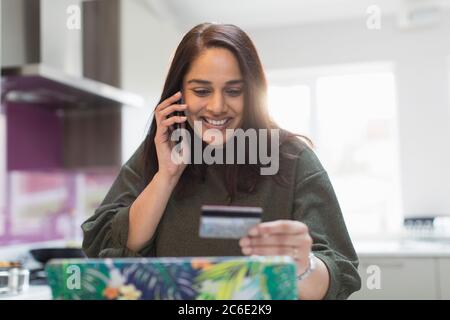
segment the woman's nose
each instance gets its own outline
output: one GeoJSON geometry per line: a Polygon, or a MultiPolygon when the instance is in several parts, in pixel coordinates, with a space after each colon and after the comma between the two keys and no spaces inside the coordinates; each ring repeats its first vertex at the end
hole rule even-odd
{"type": "Polygon", "coordinates": [[[208,103],[207,107],[207,111],[211,112],[213,114],[221,114],[225,112],[226,112],[226,106],[225,101],[220,93],[216,95],[215,94],[212,100],[208,103]]]}

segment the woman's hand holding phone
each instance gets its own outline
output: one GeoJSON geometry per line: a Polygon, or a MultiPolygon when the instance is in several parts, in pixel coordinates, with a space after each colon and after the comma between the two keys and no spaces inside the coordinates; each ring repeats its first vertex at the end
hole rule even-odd
{"type": "MultiPolygon", "coordinates": [[[[160,103],[155,109],[154,113],[156,124],[156,131],[154,141],[157,154],[158,164],[158,171],[147,186],[143,190],[130,207],[129,218],[129,226],[127,244],[129,249],[137,252],[143,248],[153,236],[160,221],[169,200],[170,196],[187,164],[187,162],[183,162],[177,163],[172,160],[172,154],[178,144],[171,140],[172,129],[177,124],[181,124],[183,127],[187,118],[185,116],[175,115],[175,112],[182,112],[186,110],[188,106],[177,103],[181,98],[181,92],[178,92],[160,103]]],[[[183,135],[183,141],[187,140],[183,135]]]]}
{"type": "MultiPolygon", "coordinates": [[[[182,98],[182,93],[179,91],[159,104],[155,110],[155,116],[157,127],[154,143],[156,147],[159,168],[158,175],[168,178],[171,182],[176,183],[187,165],[185,161],[174,161],[172,152],[178,152],[173,150],[176,147],[177,143],[171,140],[172,132],[179,124],[181,128],[185,128],[185,122],[188,118],[182,114],[187,109],[187,105],[178,103],[182,98]]],[[[183,152],[188,152],[189,150],[187,145],[183,145],[182,147],[183,152]]],[[[181,144],[185,143],[186,139],[182,140],[181,144]]]]}

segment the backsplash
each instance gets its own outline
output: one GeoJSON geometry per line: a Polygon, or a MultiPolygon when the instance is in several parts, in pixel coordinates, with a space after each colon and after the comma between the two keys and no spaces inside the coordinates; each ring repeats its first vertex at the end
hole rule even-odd
{"type": "Polygon", "coordinates": [[[79,172],[71,171],[11,171],[6,174],[5,203],[0,214],[0,246],[16,244],[58,240],[72,240],[81,238],[81,223],[88,217],[92,215],[103,199],[117,175],[118,168],[79,172]]]}

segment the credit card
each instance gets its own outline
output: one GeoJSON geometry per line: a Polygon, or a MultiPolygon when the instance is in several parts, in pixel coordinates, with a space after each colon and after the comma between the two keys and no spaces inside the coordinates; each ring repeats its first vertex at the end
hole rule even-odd
{"type": "Polygon", "coordinates": [[[262,208],[258,207],[232,206],[204,205],[201,209],[200,228],[199,233],[200,237],[205,238],[232,239],[239,239],[247,235],[249,230],[254,226],[261,223],[262,215],[262,208]]]}

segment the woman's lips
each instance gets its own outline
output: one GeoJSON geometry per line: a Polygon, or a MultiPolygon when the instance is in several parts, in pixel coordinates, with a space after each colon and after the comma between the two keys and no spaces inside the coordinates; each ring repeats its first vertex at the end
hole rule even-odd
{"type": "Polygon", "coordinates": [[[221,129],[225,129],[231,121],[232,118],[214,119],[209,118],[205,117],[203,117],[201,118],[204,125],[208,128],[221,129]]]}

